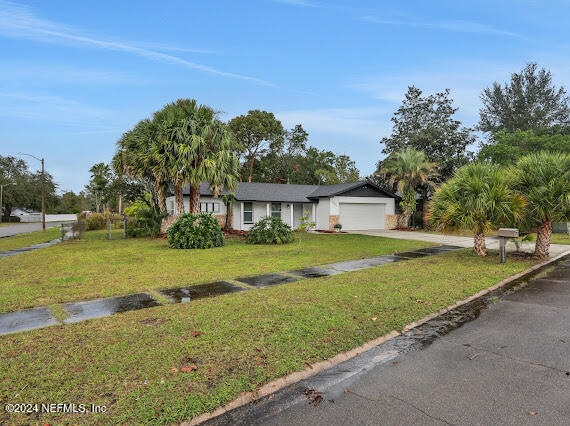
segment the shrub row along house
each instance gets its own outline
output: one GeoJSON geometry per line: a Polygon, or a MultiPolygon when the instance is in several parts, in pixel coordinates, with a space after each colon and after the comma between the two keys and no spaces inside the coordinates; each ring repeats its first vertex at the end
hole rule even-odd
{"type": "MultiPolygon", "coordinates": [[[[335,224],[340,223],[343,230],[392,229],[396,227],[395,207],[398,196],[382,189],[368,180],[335,185],[308,185],[253,183],[241,182],[233,193],[231,228],[235,230],[249,230],[255,222],[266,216],[278,217],[293,228],[297,228],[300,224],[301,219],[308,211],[308,220],[316,223],[316,230],[332,230],[335,224]]],[[[208,183],[204,182],[200,187],[200,211],[214,214],[223,226],[226,220],[226,205],[221,197],[214,197],[208,183]]],[[[170,216],[174,218],[178,215],[174,195],[166,198],[170,216]]],[[[184,192],[184,205],[187,212],[189,207],[189,191],[187,187],[184,192]]]]}

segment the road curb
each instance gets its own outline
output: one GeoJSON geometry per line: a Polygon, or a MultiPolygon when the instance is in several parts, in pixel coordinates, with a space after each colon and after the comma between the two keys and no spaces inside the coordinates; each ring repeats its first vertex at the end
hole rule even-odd
{"type": "Polygon", "coordinates": [[[394,330],[389,333],[372,340],[357,348],[338,354],[331,358],[310,365],[305,370],[299,371],[277,379],[259,388],[257,392],[248,392],[243,394],[226,405],[218,408],[211,413],[205,413],[189,421],[180,423],[181,426],[194,426],[221,415],[266,396],[270,395],[290,385],[306,379],[323,370],[337,365],[354,357],[399,335],[399,332],[394,330]]]}
{"type": "MultiPolygon", "coordinates": [[[[310,377],[327,368],[333,367],[400,335],[399,331],[394,330],[389,333],[367,342],[359,347],[336,355],[331,358],[308,366],[305,370],[299,371],[277,379],[261,387],[255,392],[244,393],[229,403],[216,409],[210,413],[204,413],[188,421],[180,423],[181,426],[194,426],[224,414],[235,409],[253,402],[259,399],[270,395],[290,385],[310,377]]],[[[411,323],[401,328],[404,333],[454,309],[469,303],[511,283],[535,272],[549,265],[570,254],[570,251],[565,251],[559,255],[533,266],[469,297],[448,306],[435,313],[430,314],[419,320],[411,323]]]]}
{"type": "Polygon", "coordinates": [[[547,266],[570,254],[570,251],[566,251],[556,256],[529,268],[519,273],[505,279],[496,284],[473,295],[463,300],[457,302],[446,307],[435,313],[430,314],[419,320],[406,325],[402,330],[404,332],[408,331],[454,309],[467,304],[515,281],[525,277],[526,276],[534,273],[538,270],[547,266]]]}

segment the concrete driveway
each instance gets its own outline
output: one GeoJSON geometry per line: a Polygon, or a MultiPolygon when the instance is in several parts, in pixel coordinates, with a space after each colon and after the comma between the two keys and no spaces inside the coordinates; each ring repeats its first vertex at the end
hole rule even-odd
{"type": "MultiPolygon", "coordinates": [[[[442,244],[455,245],[463,247],[474,247],[473,237],[467,237],[463,236],[438,234],[415,231],[381,230],[364,230],[362,231],[349,231],[353,233],[390,238],[414,240],[431,242],[435,244],[442,244]]],[[[570,250],[570,246],[566,245],[551,244],[550,249],[550,256],[553,257],[570,250]]],[[[493,250],[499,250],[499,237],[486,237],[486,244],[487,248],[493,250]]],[[[534,243],[526,242],[521,245],[521,251],[530,252],[534,252],[534,243]]],[[[507,251],[512,251],[517,250],[513,242],[507,242],[507,251]]]]}

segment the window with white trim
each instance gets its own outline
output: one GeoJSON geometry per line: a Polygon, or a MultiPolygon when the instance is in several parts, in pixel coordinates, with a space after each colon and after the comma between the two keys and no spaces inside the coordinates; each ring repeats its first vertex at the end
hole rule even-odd
{"type": "Polygon", "coordinates": [[[271,203],[271,216],[274,217],[281,218],[281,203],[271,203]]]}
{"type": "Polygon", "coordinates": [[[201,202],[200,205],[200,210],[201,212],[214,213],[219,213],[220,211],[220,203],[218,202],[201,202]]]}
{"type": "Polygon", "coordinates": [[[244,223],[249,224],[253,223],[253,203],[251,202],[244,202],[243,205],[243,217],[244,223]]]}

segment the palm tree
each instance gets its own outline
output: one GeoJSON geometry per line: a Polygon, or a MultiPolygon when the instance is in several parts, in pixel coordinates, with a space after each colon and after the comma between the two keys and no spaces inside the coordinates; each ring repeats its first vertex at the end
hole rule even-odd
{"type": "Polygon", "coordinates": [[[416,194],[420,186],[427,186],[431,188],[435,188],[435,183],[431,180],[438,175],[436,163],[429,162],[425,154],[412,148],[408,148],[392,154],[384,161],[380,170],[379,174],[384,177],[388,177],[391,185],[397,184],[397,189],[402,195],[402,201],[400,205],[403,211],[403,223],[404,227],[408,227],[409,219],[416,211],[416,194]]]}
{"type": "Polygon", "coordinates": [[[110,183],[111,177],[111,169],[109,165],[102,163],[97,163],[91,167],[89,171],[91,174],[91,179],[89,187],[95,198],[96,210],[98,214],[100,211],[101,205],[106,197],[106,192],[110,183]]]}
{"type": "Polygon", "coordinates": [[[449,231],[470,230],[474,235],[474,251],[481,256],[486,256],[485,234],[489,231],[504,225],[510,225],[519,222],[522,218],[525,200],[513,187],[516,177],[512,171],[503,169],[500,166],[484,162],[476,162],[463,167],[457,170],[452,178],[438,188],[431,201],[427,219],[439,230],[445,232],[449,231]]]}
{"type": "Polygon", "coordinates": [[[537,235],[534,256],[541,258],[548,257],[553,222],[566,221],[570,216],[570,154],[540,152],[522,157],[517,163],[515,171],[517,178],[516,188],[520,191],[527,200],[525,215],[526,223],[532,227],[536,227],[537,235]]]}
{"type": "Polygon", "coordinates": [[[179,212],[183,212],[182,189],[184,185],[189,184],[190,190],[190,198],[189,209],[190,213],[199,213],[200,183],[209,180],[211,188],[216,196],[220,193],[222,187],[232,190],[237,185],[238,165],[238,159],[233,152],[234,142],[231,134],[224,123],[217,118],[214,110],[208,106],[198,105],[195,100],[178,99],[153,115],[159,129],[159,137],[154,147],[153,154],[155,158],[155,164],[162,170],[166,170],[173,184],[179,212]]]}
{"type": "Polygon", "coordinates": [[[149,182],[151,185],[156,204],[160,212],[166,212],[166,191],[168,187],[168,178],[163,170],[161,170],[157,167],[156,158],[152,153],[152,146],[156,143],[157,137],[157,128],[156,123],[149,119],[143,119],[133,129],[123,134],[117,143],[117,150],[114,161],[116,167],[122,167],[124,174],[129,177],[149,182]]]}

